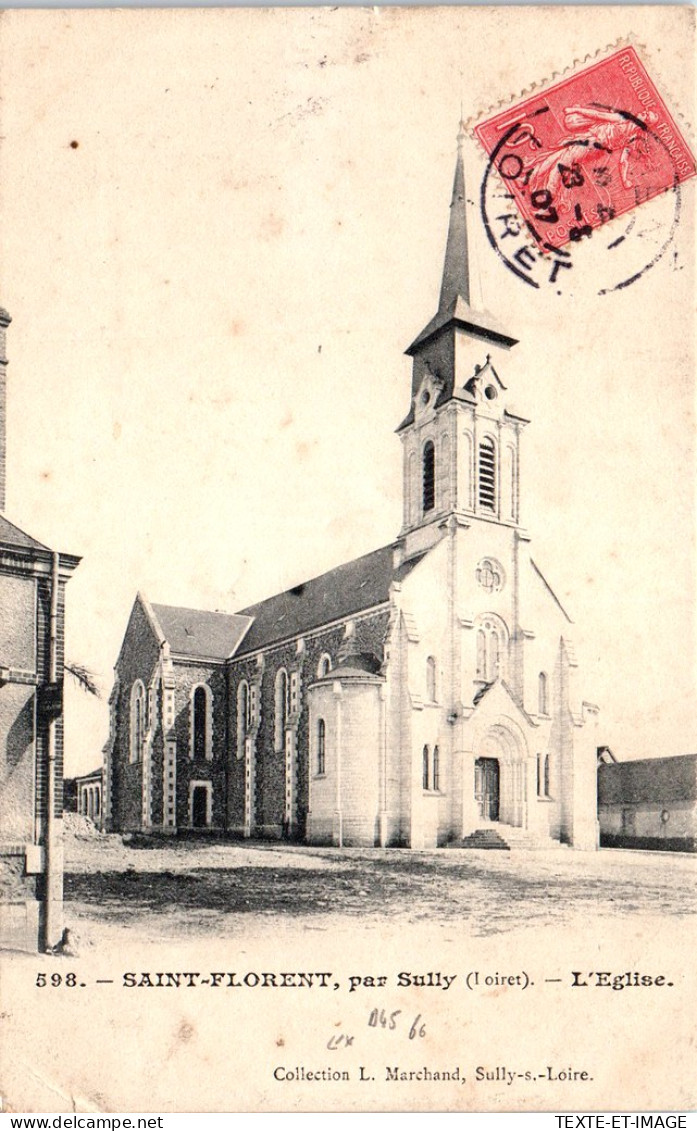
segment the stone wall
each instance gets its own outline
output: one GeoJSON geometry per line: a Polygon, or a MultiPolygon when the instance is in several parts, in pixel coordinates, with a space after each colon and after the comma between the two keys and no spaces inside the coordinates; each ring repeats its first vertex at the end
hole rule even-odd
{"type": "MultiPolygon", "coordinates": [[[[389,615],[386,609],[350,619],[302,638],[271,646],[263,651],[263,668],[260,681],[258,715],[253,727],[255,778],[254,828],[259,834],[273,836],[289,835],[302,841],[306,835],[309,789],[309,745],[307,687],[317,679],[320,660],[324,654],[330,655],[332,667],[337,667],[341,651],[347,645],[346,626],[351,623],[356,631],[351,644],[356,650],[373,653],[382,661],[389,615]],[[280,667],[298,676],[298,711],[289,714],[288,729],[292,734],[295,752],[294,813],[289,827],[286,818],[286,754],[275,750],[274,734],[276,677],[280,667]]],[[[243,831],[245,822],[244,808],[246,759],[237,755],[237,693],[240,682],[245,679],[251,685],[261,672],[256,655],[232,660],[229,666],[228,684],[230,750],[228,796],[228,827],[235,831],[243,831]]]]}

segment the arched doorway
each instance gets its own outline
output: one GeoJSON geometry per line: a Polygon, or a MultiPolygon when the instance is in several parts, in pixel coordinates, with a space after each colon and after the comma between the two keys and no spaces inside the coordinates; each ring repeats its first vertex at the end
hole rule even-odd
{"type": "Polygon", "coordinates": [[[527,827],[528,784],[527,747],[524,735],[512,720],[502,720],[487,727],[478,737],[474,752],[474,799],[479,819],[483,821],[495,821],[515,827],[527,827]]]}

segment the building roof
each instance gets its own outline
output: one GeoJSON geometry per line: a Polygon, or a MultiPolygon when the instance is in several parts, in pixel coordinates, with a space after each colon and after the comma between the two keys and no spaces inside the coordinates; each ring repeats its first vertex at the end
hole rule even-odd
{"type": "Polygon", "coordinates": [[[101,781],[103,776],[103,767],[101,766],[85,774],[76,775],[72,780],[76,783],[85,783],[95,781],[101,781]]]}
{"type": "Polygon", "coordinates": [[[49,548],[23,531],[8,520],[2,515],[0,515],[0,544],[32,549],[36,549],[49,552],[49,548]]]}
{"type": "MultiPolygon", "coordinates": [[[[254,618],[253,624],[237,652],[238,656],[263,648],[278,640],[295,637],[318,627],[361,612],[388,601],[391,583],[397,579],[393,563],[395,544],[389,544],[275,596],[242,610],[243,615],[254,618]]],[[[400,576],[409,571],[408,564],[400,566],[400,576]]]]}
{"type": "Polygon", "coordinates": [[[227,659],[235,650],[249,627],[250,621],[249,616],[206,611],[156,604],[151,604],[151,608],[163,635],[173,653],[199,658],[227,659]]]}

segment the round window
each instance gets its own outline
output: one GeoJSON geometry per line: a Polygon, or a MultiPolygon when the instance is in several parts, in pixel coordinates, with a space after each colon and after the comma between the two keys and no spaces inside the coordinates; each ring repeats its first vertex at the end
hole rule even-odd
{"type": "Polygon", "coordinates": [[[497,560],[488,558],[481,560],[475,572],[476,579],[479,585],[489,592],[498,591],[502,589],[505,583],[505,575],[502,567],[497,560]]]}

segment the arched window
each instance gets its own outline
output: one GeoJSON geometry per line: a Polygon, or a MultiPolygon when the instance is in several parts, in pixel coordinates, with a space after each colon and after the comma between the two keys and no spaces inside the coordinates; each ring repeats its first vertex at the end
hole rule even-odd
{"type": "Polygon", "coordinates": [[[332,663],[330,655],[328,653],[324,653],[320,658],[317,671],[318,678],[322,678],[328,675],[332,668],[332,663]]]}
{"type": "Polygon", "coordinates": [[[543,789],[545,798],[550,796],[550,757],[548,753],[544,760],[544,766],[543,789]]]}
{"type": "Polygon", "coordinates": [[[190,712],[191,739],[190,750],[191,757],[195,759],[211,758],[212,754],[211,731],[211,697],[210,688],[200,683],[192,689],[190,712]]]}
{"type": "Polygon", "coordinates": [[[439,752],[439,746],[435,744],[433,752],[432,775],[432,787],[433,791],[438,791],[440,788],[440,775],[439,752]]]}
{"type": "Polygon", "coordinates": [[[436,675],[437,671],[435,657],[429,656],[426,662],[426,675],[427,697],[428,701],[432,703],[436,702],[437,698],[437,680],[436,675]]]}
{"type": "Polygon", "coordinates": [[[428,744],[423,747],[422,778],[423,789],[428,791],[429,787],[430,776],[429,769],[430,769],[429,765],[430,757],[428,744]]]}
{"type": "Polygon", "coordinates": [[[548,681],[546,673],[540,671],[538,682],[538,714],[548,716],[548,681]]]}
{"type": "Polygon", "coordinates": [[[130,756],[130,761],[134,763],[141,760],[145,728],[145,704],[146,700],[145,689],[142,681],[137,680],[132,687],[131,698],[130,756]]]}
{"type": "Polygon", "coordinates": [[[317,724],[317,775],[324,775],[326,770],[326,728],[324,719],[320,718],[317,724]]]}
{"type": "Polygon", "coordinates": [[[537,755],[537,795],[540,796],[542,795],[542,785],[543,773],[542,756],[539,752],[537,755]]]}
{"type": "Polygon", "coordinates": [[[504,623],[499,617],[489,614],[479,619],[476,641],[476,679],[489,683],[493,682],[500,676],[505,678],[505,667],[507,651],[507,631],[504,623]]]}
{"type": "Polygon", "coordinates": [[[95,788],[94,803],[94,812],[96,817],[100,817],[100,793],[98,788],[95,788]]]}
{"type": "Polygon", "coordinates": [[[247,683],[244,679],[238,686],[237,693],[237,758],[243,758],[245,751],[245,741],[249,728],[249,688],[247,683]]]}
{"type": "Polygon", "coordinates": [[[281,668],[277,673],[275,683],[275,709],[274,732],[274,748],[276,752],[283,752],[285,744],[285,734],[288,712],[288,677],[285,669],[281,668]]]}
{"type": "Polygon", "coordinates": [[[491,438],[486,437],[479,443],[479,486],[478,495],[480,507],[493,513],[496,513],[496,450],[494,442],[491,438]]]}
{"type": "Polygon", "coordinates": [[[207,749],[207,700],[206,693],[203,687],[197,687],[194,692],[192,708],[193,749],[195,758],[205,758],[207,749]]]}
{"type": "Polygon", "coordinates": [[[424,514],[433,509],[435,505],[435,451],[433,442],[429,440],[426,443],[423,450],[422,476],[423,490],[423,510],[424,514]]]}

